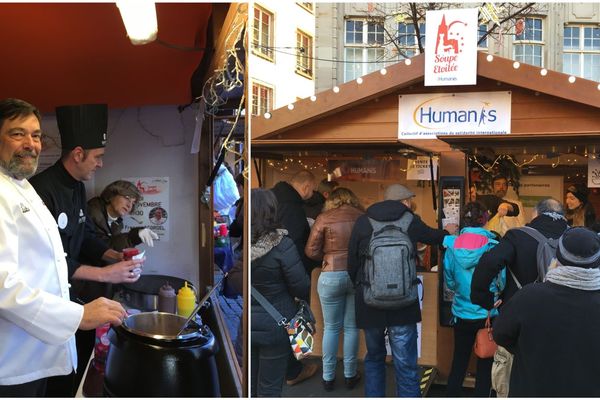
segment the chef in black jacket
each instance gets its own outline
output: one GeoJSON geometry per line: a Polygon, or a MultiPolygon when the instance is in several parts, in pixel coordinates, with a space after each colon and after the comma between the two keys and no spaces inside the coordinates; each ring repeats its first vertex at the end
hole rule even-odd
{"type": "MultiPolygon", "coordinates": [[[[96,169],[101,168],[106,141],[108,105],[98,104],[85,105],[56,107],[56,115],[61,141],[62,152],[61,159],[52,166],[30,179],[31,183],[57,222],[68,265],[72,300],[92,301],[94,296],[85,293],[84,281],[108,282],[113,283],[134,282],[139,279],[142,261],[121,261],[123,257],[121,253],[111,249],[96,237],[93,224],[86,211],[86,194],[83,182],[92,178],[96,169]],[[95,265],[100,265],[102,260],[114,263],[101,268],[97,266],[81,263],[82,259],[95,261],[95,265]]],[[[46,396],[51,397],[71,397],[75,394],[94,345],[94,331],[84,331],[78,330],[76,335],[78,358],[77,374],[49,379],[46,396]]]]}

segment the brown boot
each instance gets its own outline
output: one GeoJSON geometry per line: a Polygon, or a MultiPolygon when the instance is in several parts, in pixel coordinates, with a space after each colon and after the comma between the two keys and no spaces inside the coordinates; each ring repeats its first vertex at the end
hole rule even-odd
{"type": "Polygon", "coordinates": [[[316,373],[318,369],[318,365],[314,364],[304,364],[302,369],[301,371],[296,378],[289,380],[286,381],[287,385],[292,386],[297,384],[311,377],[316,373]]]}

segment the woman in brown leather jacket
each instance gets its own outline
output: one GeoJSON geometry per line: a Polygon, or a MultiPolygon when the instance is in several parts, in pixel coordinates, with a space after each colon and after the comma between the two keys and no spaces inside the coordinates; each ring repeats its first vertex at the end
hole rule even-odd
{"type": "Polygon", "coordinates": [[[336,188],[328,197],[325,203],[323,212],[318,216],[312,228],[304,251],[308,257],[315,260],[322,260],[322,272],[318,281],[318,289],[324,320],[324,330],[322,347],[323,357],[323,384],[326,391],[333,391],[334,385],[339,335],[343,326],[344,333],[344,368],[345,384],[347,388],[352,389],[361,378],[357,369],[358,331],[355,320],[354,303],[355,291],[347,271],[347,256],[349,239],[356,219],[365,212],[358,199],[352,191],[346,188],[336,188]]]}

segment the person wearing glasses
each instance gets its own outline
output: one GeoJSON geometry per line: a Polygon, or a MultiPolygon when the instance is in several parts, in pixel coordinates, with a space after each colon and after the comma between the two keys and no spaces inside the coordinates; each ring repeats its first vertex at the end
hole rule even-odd
{"type": "Polygon", "coordinates": [[[131,229],[127,232],[123,232],[123,217],[131,213],[141,198],[140,193],[134,184],[128,181],[122,180],[117,180],[106,186],[100,195],[89,200],[88,203],[88,213],[95,226],[96,236],[111,248],[117,251],[121,251],[126,248],[136,246],[143,243],[150,247],[154,245],[153,240],[158,239],[158,235],[150,229],[142,227],[136,227],[131,229]]]}

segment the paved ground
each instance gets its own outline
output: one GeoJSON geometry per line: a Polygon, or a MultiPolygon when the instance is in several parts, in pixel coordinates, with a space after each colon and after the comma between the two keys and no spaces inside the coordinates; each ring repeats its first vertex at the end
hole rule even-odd
{"type": "MultiPolygon", "coordinates": [[[[222,295],[220,288],[216,292],[220,307],[222,311],[231,336],[232,342],[235,343],[237,336],[239,323],[243,309],[243,301],[241,295],[234,298],[228,298],[222,295]]],[[[219,268],[215,268],[215,282],[221,281],[222,273],[219,268]]]]}
{"type": "MultiPolygon", "coordinates": [[[[284,385],[282,397],[364,397],[364,373],[361,382],[352,390],[346,389],[344,385],[343,372],[343,366],[340,360],[337,365],[336,376],[336,386],[333,392],[328,392],[323,389],[322,380],[322,371],[320,367],[317,372],[313,377],[303,382],[293,386],[284,385]]],[[[386,397],[395,397],[395,385],[393,368],[393,364],[386,364],[386,397]]],[[[427,384],[425,397],[445,397],[445,385],[431,384],[431,382],[427,384]]],[[[463,397],[472,397],[473,389],[468,388],[464,388],[463,397]]],[[[321,366],[321,360],[318,358],[311,358],[304,362],[316,363],[321,366]]],[[[364,372],[364,365],[359,362],[359,370],[364,372]]],[[[422,367],[422,373],[428,369],[422,367]]]]}

